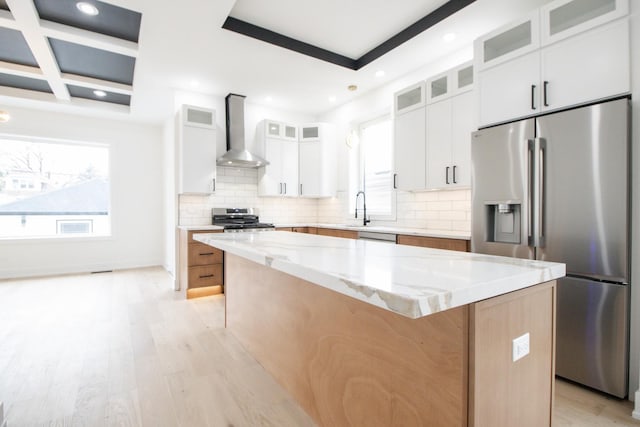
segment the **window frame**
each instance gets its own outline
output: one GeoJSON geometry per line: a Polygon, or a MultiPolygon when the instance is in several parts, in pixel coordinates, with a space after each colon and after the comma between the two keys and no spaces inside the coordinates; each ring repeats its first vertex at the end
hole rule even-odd
{"type": "Polygon", "coordinates": [[[114,211],[113,178],[113,169],[114,149],[113,144],[106,142],[101,142],[82,140],[72,140],[61,138],[54,138],[5,133],[0,132],[0,141],[4,140],[25,141],[25,142],[89,147],[99,147],[105,149],[108,156],[106,169],[108,176],[108,192],[109,198],[107,206],[108,206],[108,232],[103,234],[59,234],[57,222],[56,223],[56,233],[48,235],[16,236],[4,236],[0,235],[0,242],[14,243],[18,244],[23,243],[27,244],[40,242],[44,243],[54,241],[74,242],[101,241],[111,241],[115,240],[116,231],[114,226],[116,215],[114,211]]]}
{"type": "Polygon", "coordinates": [[[377,115],[371,119],[361,121],[357,127],[357,131],[359,140],[358,153],[358,173],[357,188],[354,194],[354,199],[353,211],[356,207],[355,202],[355,194],[363,188],[366,196],[365,170],[363,134],[363,129],[382,122],[388,121],[391,127],[390,136],[390,152],[391,150],[390,161],[391,166],[390,173],[390,205],[391,211],[387,214],[369,214],[368,219],[375,221],[396,221],[397,217],[397,196],[395,188],[393,186],[393,176],[394,172],[393,168],[394,162],[393,120],[391,112],[387,112],[377,115]]]}

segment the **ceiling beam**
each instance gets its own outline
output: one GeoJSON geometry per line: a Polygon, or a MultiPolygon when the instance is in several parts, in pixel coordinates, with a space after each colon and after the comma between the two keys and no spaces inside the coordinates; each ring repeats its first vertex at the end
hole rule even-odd
{"type": "Polygon", "coordinates": [[[47,39],[40,29],[40,19],[34,4],[32,0],[6,0],[17,24],[42,71],[44,76],[47,80],[56,98],[63,101],[70,101],[71,97],[62,77],[53,53],[47,39]]]}
{"type": "Polygon", "coordinates": [[[3,27],[13,29],[18,31],[19,27],[13,16],[9,11],[3,10],[0,9],[0,26],[3,27]]]}
{"type": "Polygon", "coordinates": [[[130,41],[77,28],[66,25],[48,21],[40,20],[40,26],[44,36],[107,51],[120,54],[131,57],[138,57],[138,44],[130,41]]]}
{"type": "Polygon", "coordinates": [[[0,60],[0,73],[15,75],[24,77],[33,78],[43,79],[43,74],[41,69],[37,67],[6,62],[0,60]]]}

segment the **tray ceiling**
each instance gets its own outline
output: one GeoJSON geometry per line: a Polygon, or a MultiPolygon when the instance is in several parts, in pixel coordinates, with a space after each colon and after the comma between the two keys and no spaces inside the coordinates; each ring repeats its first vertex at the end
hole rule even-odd
{"type": "Polygon", "coordinates": [[[131,103],[142,13],[96,0],[84,1],[97,9],[98,14],[94,16],[82,13],[77,6],[78,0],[0,0],[0,94],[99,108],[112,109],[128,112],[131,103]]]}

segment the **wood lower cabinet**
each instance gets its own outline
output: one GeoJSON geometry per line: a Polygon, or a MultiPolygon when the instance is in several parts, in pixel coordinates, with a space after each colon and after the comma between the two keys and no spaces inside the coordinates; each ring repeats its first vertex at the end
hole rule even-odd
{"type": "Polygon", "coordinates": [[[440,238],[420,236],[398,235],[397,238],[397,244],[425,247],[429,248],[449,250],[468,252],[470,251],[469,240],[444,238],[440,238]]]}
{"type": "Polygon", "coordinates": [[[358,238],[358,232],[356,231],[336,229],[322,228],[317,228],[317,232],[316,234],[320,235],[338,237],[356,239],[358,238]]]}
{"type": "Polygon", "coordinates": [[[222,231],[202,230],[181,230],[179,232],[179,278],[180,288],[187,299],[192,298],[219,294],[223,292],[223,251],[197,241],[192,239],[194,234],[203,233],[221,232],[222,231]]]}

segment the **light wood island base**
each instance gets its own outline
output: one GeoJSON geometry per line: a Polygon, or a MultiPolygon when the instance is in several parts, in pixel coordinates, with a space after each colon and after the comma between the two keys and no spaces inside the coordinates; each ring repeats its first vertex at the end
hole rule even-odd
{"type": "MultiPolygon", "coordinates": [[[[549,411],[541,417],[549,423],[537,424],[539,417],[531,421],[519,420],[518,426],[550,426],[551,414],[553,366],[548,367],[554,356],[553,315],[545,322],[528,325],[527,312],[554,313],[555,281],[494,298],[489,306],[471,304],[415,319],[396,314],[226,252],[225,259],[226,326],[255,358],[293,397],[320,426],[474,426],[509,427],[515,424],[500,424],[519,416],[519,408],[529,404],[524,413],[549,411]],[[523,322],[531,336],[532,353],[516,363],[518,367],[499,366],[486,360],[495,356],[484,349],[490,339],[501,346],[515,338],[508,327],[487,336],[480,334],[496,318],[504,315],[504,310],[523,322]],[[509,387],[514,380],[526,393],[508,393],[509,387]],[[497,401],[495,386],[508,391],[504,401],[497,401]],[[500,420],[498,424],[485,422],[487,400],[491,419],[500,420]],[[531,306],[527,300],[536,297],[531,302],[547,307],[531,306]],[[535,378],[523,372],[535,369],[535,378]],[[486,366],[499,372],[481,371],[486,366]],[[541,375],[546,376],[543,382],[536,378],[541,375]],[[527,397],[527,402],[513,401],[527,397]],[[539,392],[539,399],[530,399],[539,392]],[[506,411],[514,414],[498,415],[506,411]]],[[[508,323],[513,319],[497,319],[508,323]]]]}

